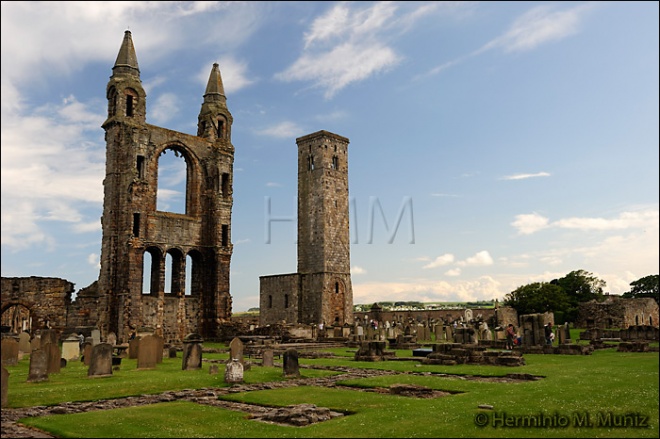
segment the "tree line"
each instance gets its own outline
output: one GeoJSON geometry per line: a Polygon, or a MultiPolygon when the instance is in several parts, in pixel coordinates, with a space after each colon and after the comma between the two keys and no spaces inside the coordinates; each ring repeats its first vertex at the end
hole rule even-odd
{"type": "MultiPolygon", "coordinates": [[[[597,277],[592,273],[581,269],[573,271],[558,279],[554,279],[549,282],[536,282],[521,286],[504,297],[503,305],[513,307],[519,315],[536,313],[553,312],[556,323],[572,322],[576,321],[580,303],[595,300],[600,302],[605,300],[607,296],[603,291],[606,285],[605,281],[597,277]]],[[[626,298],[638,298],[649,297],[658,302],[659,298],[659,274],[643,277],[630,283],[631,290],[621,295],[626,298]]]]}

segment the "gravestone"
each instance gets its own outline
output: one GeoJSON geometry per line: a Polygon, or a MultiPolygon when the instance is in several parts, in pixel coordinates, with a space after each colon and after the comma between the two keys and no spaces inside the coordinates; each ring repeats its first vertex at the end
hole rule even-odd
{"type": "Polygon", "coordinates": [[[209,374],[212,375],[216,375],[219,373],[219,369],[217,364],[211,364],[209,367],[209,374]]]}
{"type": "Polygon", "coordinates": [[[116,345],[117,341],[117,337],[115,333],[114,332],[110,332],[107,337],[107,343],[111,345],[112,346],[116,345]]]}
{"type": "Polygon", "coordinates": [[[100,343],[101,343],[101,334],[99,329],[93,329],[91,332],[92,341],[92,345],[96,345],[100,343]]]}
{"type": "Polygon", "coordinates": [[[71,333],[62,343],[62,353],[61,358],[68,360],[76,360],[80,357],[81,353],[80,345],[80,341],[77,335],[71,333]]]}
{"type": "Polygon", "coordinates": [[[144,337],[140,338],[138,347],[137,368],[140,369],[155,369],[157,362],[157,358],[159,347],[159,341],[153,336],[149,335],[144,337]]]}
{"type": "Polygon", "coordinates": [[[129,340],[128,354],[128,358],[131,359],[137,359],[138,355],[138,353],[139,343],[140,339],[136,338],[129,340]]]}
{"type": "Polygon", "coordinates": [[[89,367],[91,360],[91,356],[93,345],[91,342],[85,342],[83,346],[83,360],[85,365],[89,367]]]}
{"type": "Polygon", "coordinates": [[[156,364],[161,364],[163,360],[164,352],[164,339],[162,336],[154,334],[153,336],[157,343],[156,360],[156,364]]]}
{"type": "Polygon", "coordinates": [[[13,366],[18,364],[19,342],[12,338],[3,338],[0,343],[1,355],[1,360],[2,366],[13,366]]]}
{"type": "Polygon", "coordinates": [[[226,383],[231,384],[243,383],[243,375],[244,369],[242,363],[236,358],[232,358],[226,365],[224,378],[226,383]]]}
{"type": "Polygon", "coordinates": [[[189,334],[184,338],[183,345],[183,349],[182,370],[192,370],[201,369],[202,365],[202,337],[198,334],[189,334]]]}
{"type": "Polygon", "coordinates": [[[286,377],[300,377],[298,357],[298,353],[295,349],[291,348],[285,351],[283,355],[283,375],[286,377]]]}
{"type": "Polygon", "coordinates": [[[19,335],[19,351],[22,352],[26,353],[30,353],[32,349],[31,347],[30,338],[30,334],[26,332],[21,332],[19,335]]]}
{"type": "Polygon", "coordinates": [[[100,377],[112,375],[112,357],[113,347],[108,343],[100,343],[92,347],[90,363],[88,370],[88,377],[100,377]]]}
{"type": "Polygon", "coordinates": [[[36,335],[31,339],[30,344],[30,352],[34,351],[32,350],[40,349],[41,347],[41,335],[36,335]]]}
{"type": "Polygon", "coordinates": [[[470,309],[466,309],[464,313],[464,318],[466,322],[470,322],[473,318],[473,311],[470,309]]]}
{"type": "Polygon", "coordinates": [[[44,350],[40,349],[36,349],[31,352],[30,357],[29,372],[27,380],[29,382],[40,382],[48,380],[48,355],[44,350]]]}
{"type": "Polygon", "coordinates": [[[47,353],[48,357],[48,374],[56,373],[60,373],[61,365],[61,352],[59,347],[57,343],[48,343],[41,348],[47,353]]]}
{"type": "Polygon", "coordinates": [[[265,349],[262,353],[262,366],[265,367],[273,367],[274,365],[274,351],[271,349],[265,349]]]}
{"type": "Polygon", "coordinates": [[[9,373],[7,369],[2,365],[1,386],[1,407],[4,408],[8,406],[8,389],[9,373]]]}
{"type": "Polygon", "coordinates": [[[231,340],[229,347],[230,347],[230,355],[229,360],[238,359],[242,364],[244,361],[244,347],[243,342],[238,338],[236,337],[231,340]]]}
{"type": "Polygon", "coordinates": [[[174,346],[170,346],[168,349],[168,358],[177,358],[177,348],[174,346]]]}

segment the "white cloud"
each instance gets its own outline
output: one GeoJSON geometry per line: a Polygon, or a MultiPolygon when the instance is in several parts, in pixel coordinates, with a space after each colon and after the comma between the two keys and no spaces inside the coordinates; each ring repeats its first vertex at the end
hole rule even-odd
{"type": "Polygon", "coordinates": [[[266,185],[266,187],[281,187],[282,185],[280,183],[272,182],[267,182],[266,185]]]}
{"type": "Polygon", "coordinates": [[[280,138],[293,138],[301,136],[304,132],[303,129],[293,122],[286,121],[281,123],[256,131],[256,134],[260,135],[273,137],[280,138]]]}
{"type": "Polygon", "coordinates": [[[461,269],[459,268],[453,268],[455,269],[451,269],[445,272],[445,275],[448,276],[453,277],[460,276],[461,272],[461,269]]]}
{"type": "Polygon", "coordinates": [[[642,210],[627,212],[623,212],[616,218],[609,219],[605,218],[575,217],[558,220],[551,223],[549,219],[535,213],[531,214],[527,214],[517,215],[511,225],[517,229],[520,234],[531,234],[543,229],[550,228],[570,229],[586,231],[596,231],[623,230],[635,228],[642,229],[658,229],[659,212],[657,207],[642,210]]]}
{"type": "Polygon", "coordinates": [[[367,271],[363,268],[359,266],[354,266],[352,267],[351,268],[351,273],[352,275],[356,275],[365,274],[367,271]]]}
{"type": "Polygon", "coordinates": [[[535,213],[531,214],[524,214],[516,215],[515,220],[511,224],[514,228],[518,229],[518,233],[524,235],[531,234],[548,227],[549,221],[548,219],[538,214],[535,213]]]}
{"type": "Polygon", "coordinates": [[[533,174],[526,173],[520,174],[516,174],[502,177],[501,179],[506,180],[519,180],[538,177],[548,177],[552,174],[550,174],[546,172],[541,172],[533,174]]]}
{"type": "Polygon", "coordinates": [[[226,94],[230,95],[254,83],[256,81],[248,77],[248,69],[247,62],[238,60],[234,57],[230,55],[221,56],[217,61],[209,62],[203,66],[197,78],[202,86],[206,88],[213,63],[218,62],[223,85],[226,94]]]}
{"type": "Polygon", "coordinates": [[[157,125],[163,125],[174,117],[175,117],[178,112],[180,105],[178,98],[172,93],[164,93],[156,98],[154,103],[148,107],[150,108],[149,115],[157,125]]]}
{"type": "Polygon", "coordinates": [[[480,251],[473,256],[466,259],[462,261],[456,262],[460,266],[488,266],[493,264],[493,260],[488,251],[480,251]]]}
{"type": "Polygon", "coordinates": [[[450,254],[445,254],[435,258],[433,261],[428,264],[424,265],[422,268],[426,269],[435,268],[447,265],[453,262],[454,262],[454,255],[450,254]]]}
{"type": "Polygon", "coordinates": [[[87,262],[92,266],[96,267],[100,267],[100,260],[99,255],[95,253],[90,253],[87,258],[87,262]]]}

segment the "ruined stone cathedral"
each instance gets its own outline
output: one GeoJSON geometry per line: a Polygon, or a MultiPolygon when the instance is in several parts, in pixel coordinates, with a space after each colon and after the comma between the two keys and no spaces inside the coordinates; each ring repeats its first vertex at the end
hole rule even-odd
{"type": "Polygon", "coordinates": [[[190,135],[151,125],[146,122],[147,97],[141,82],[137,58],[130,31],[126,31],[106,91],[108,115],[102,126],[105,131],[106,147],[106,172],[104,182],[101,264],[98,286],[100,311],[98,324],[103,334],[114,332],[119,340],[126,341],[131,332],[142,327],[150,328],[167,341],[181,341],[188,333],[197,333],[205,337],[215,337],[217,325],[230,318],[232,306],[229,284],[230,279],[232,194],[234,147],[231,142],[232,116],[226,105],[226,98],[218,64],[213,64],[198,118],[197,135],[190,135]],[[185,159],[186,175],[185,213],[174,213],[157,210],[159,158],[166,152],[185,159]],[[191,278],[186,282],[187,272],[191,278]]]}

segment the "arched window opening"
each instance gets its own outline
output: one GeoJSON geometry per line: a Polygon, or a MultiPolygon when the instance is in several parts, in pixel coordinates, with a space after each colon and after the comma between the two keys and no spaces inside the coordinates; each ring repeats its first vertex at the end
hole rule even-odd
{"type": "Polygon", "coordinates": [[[184,296],[192,296],[192,286],[193,268],[194,262],[192,257],[189,253],[186,257],[185,272],[186,273],[185,278],[185,285],[184,296]]]}
{"type": "Polygon", "coordinates": [[[160,252],[156,249],[152,248],[147,250],[143,253],[143,262],[142,285],[142,293],[146,295],[156,295],[160,289],[160,252]]]}
{"type": "Polygon", "coordinates": [[[182,254],[177,249],[173,249],[167,252],[165,262],[165,294],[181,295],[183,292],[185,280],[185,273],[184,260],[182,254]]]}
{"type": "Polygon", "coordinates": [[[109,90],[108,95],[108,117],[112,117],[116,115],[117,99],[117,93],[115,88],[114,87],[109,90]]]}
{"type": "Polygon", "coordinates": [[[188,167],[184,156],[180,151],[170,148],[163,150],[158,159],[158,178],[157,201],[157,210],[165,212],[181,213],[184,214],[187,212],[187,197],[188,167]]]}
{"type": "Polygon", "coordinates": [[[224,119],[220,118],[218,118],[217,123],[217,139],[221,139],[225,138],[225,124],[224,119]]]}
{"type": "Polygon", "coordinates": [[[308,170],[314,170],[314,158],[311,154],[309,157],[308,155],[308,170]]]}
{"type": "Polygon", "coordinates": [[[335,293],[338,294],[339,292],[339,282],[335,282],[335,293]]]}
{"type": "Polygon", "coordinates": [[[185,296],[199,296],[201,295],[203,279],[203,262],[202,255],[197,250],[193,250],[186,256],[186,279],[185,296]]]}
{"type": "Polygon", "coordinates": [[[272,295],[269,295],[268,298],[268,308],[272,308],[272,295]]]}
{"type": "Polygon", "coordinates": [[[339,168],[338,162],[338,158],[336,155],[332,157],[332,160],[331,169],[336,170],[340,169],[339,168]]]}
{"type": "Polygon", "coordinates": [[[134,113],[134,100],[133,96],[127,94],[126,99],[126,116],[128,117],[132,117],[134,113]]]}
{"type": "Polygon", "coordinates": [[[172,294],[172,272],[173,258],[171,254],[167,252],[165,260],[165,286],[164,290],[165,294],[172,294]]]}
{"type": "Polygon", "coordinates": [[[286,294],[284,296],[284,308],[288,308],[289,306],[289,296],[290,295],[286,294]]]}

